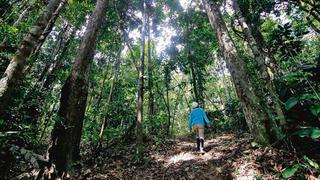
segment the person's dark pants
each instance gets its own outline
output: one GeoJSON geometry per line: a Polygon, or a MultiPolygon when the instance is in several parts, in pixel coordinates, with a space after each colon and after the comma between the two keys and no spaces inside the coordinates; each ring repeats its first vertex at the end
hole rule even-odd
{"type": "Polygon", "coordinates": [[[195,125],[193,126],[193,130],[196,134],[197,142],[197,151],[203,152],[204,144],[204,126],[202,125],[195,125]]]}

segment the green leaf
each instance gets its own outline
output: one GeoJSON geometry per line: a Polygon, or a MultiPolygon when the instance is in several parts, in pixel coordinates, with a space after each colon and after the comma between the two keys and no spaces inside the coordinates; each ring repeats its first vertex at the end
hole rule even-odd
{"type": "Polygon", "coordinates": [[[282,175],[284,178],[288,178],[294,175],[301,166],[300,164],[297,164],[292,167],[286,168],[286,169],[282,174],[282,175]]]}
{"type": "Polygon", "coordinates": [[[285,104],[286,111],[287,110],[289,110],[293,107],[298,103],[299,99],[295,97],[290,97],[292,98],[289,98],[285,104]]]}
{"type": "Polygon", "coordinates": [[[320,104],[315,104],[317,105],[314,105],[310,107],[310,111],[311,111],[313,115],[318,116],[320,115],[320,104]]]}
{"type": "Polygon", "coordinates": [[[300,98],[300,99],[305,100],[309,100],[309,101],[317,98],[316,94],[315,94],[305,93],[307,94],[303,94],[300,98]]]}
{"type": "Polygon", "coordinates": [[[252,143],[251,141],[251,146],[254,147],[258,147],[260,145],[258,143],[253,141],[252,143]]]}
{"type": "Polygon", "coordinates": [[[298,135],[300,137],[309,137],[310,133],[310,128],[305,128],[307,129],[302,129],[295,132],[294,135],[298,135]]]}
{"type": "Polygon", "coordinates": [[[316,169],[320,170],[320,168],[319,164],[310,159],[306,156],[304,156],[304,158],[309,164],[310,165],[316,169]]]}
{"type": "Polygon", "coordinates": [[[299,130],[294,133],[294,135],[298,135],[300,137],[307,137],[311,138],[315,140],[319,138],[320,138],[320,129],[313,127],[309,127],[311,128],[307,128],[299,130]]]}
{"type": "Polygon", "coordinates": [[[311,134],[311,138],[315,140],[316,139],[320,138],[320,130],[318,129],[313,129],[312,133],[311,134]]]}

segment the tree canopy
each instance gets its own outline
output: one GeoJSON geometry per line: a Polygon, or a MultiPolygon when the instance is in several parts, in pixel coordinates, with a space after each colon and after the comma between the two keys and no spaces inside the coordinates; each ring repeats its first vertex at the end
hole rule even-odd
{"type": "Polygon", "coordinates": [[[0,178],[9,179],[37,178],[41,179],[66,178],[80,178],[121,179],[130,177],[134,179],[173,178],[199,179],[204,178],[213,179],[245,177],[255,179],[312,179],[320,178],[320,94],[320,3],[315,0],[118,0],[1,0],[0,8],[0,178]],[[205,111],[212,124],[211,128],[205,129],[206,155],[192,155],[192,134],[188,125],[192,102],[198,102],[205,111]],[[242,167],[241,161],[256,165],[242,167]]]}

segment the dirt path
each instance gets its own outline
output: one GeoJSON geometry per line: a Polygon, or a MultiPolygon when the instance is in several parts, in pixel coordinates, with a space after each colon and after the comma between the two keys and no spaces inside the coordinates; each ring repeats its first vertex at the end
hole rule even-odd
{"type": "MultiPolygon", "coordinates": [[[[263,149],[250,149],[249,140],[248,138],[239,137],[234,134],[222,134],[214,138],[210,138],[205,141],[205,147],[206,153],[202,155],[195,152],[195,144],[193,139],[187,138],[173,140],[169,140],[164,143],[149,142],[145,151],[146,162],[142,165],[135,165],[134,160],[134,148],[120,149],[109,149],[98,154],[97,157],[87,157],[85,162],[79,173],[75,178],[97,179],[254,179],[260,176],[259,170],[262,166],[257,163],[256,155],[266,154],[263,149]]],[[[271,175],[264,174],[263,178],[272,178],[271,175]]]]}
{"type": "MultiPolygon", "coordinates": [[[[195,138],[187,138],[169,139],[165,141],[161,138],[151,137],[145,142],[144,157],[143,161],[136,156],[134,140],[125,144],[109,147],[105,145],[98,151],[91,145],[83,145],[81,150],[82,154],[82,160],[75,164],[73,170],[69,171],[70,175],[70,179],[127,179],[129,180],[140,179],[207,179],[211,180],[230,179],[244,180],[259,179],[306,179],[315,180],[320,179],[320,172],[311,166],[317,166],[309,162],[312,160],[306,161],[304,155],[299,158],[297,154],[283,150],[270,147],[253,147],[250,139],[240,135],[229,133],[224,133],[205,139],[205,154],[200,154],[195,152],[195,138]],[[301,167],[293,171],[294,167],[301,167]]],[[[36,176],[38,169],[34,169],[30,172],[24,173],[23,176],[32,177],[36,176]]]]}

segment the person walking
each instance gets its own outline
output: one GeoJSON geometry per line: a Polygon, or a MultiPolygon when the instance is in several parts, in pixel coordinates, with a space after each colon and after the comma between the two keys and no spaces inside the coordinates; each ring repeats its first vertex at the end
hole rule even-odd
{"type": "Polygon", "coordinates": [[[204,128],[207,127],[205,126],[210,127],[210,122],[205,112],[202,108],[200,108],[198,103],[197,102],[193,102],[192,105],[192,109],[193,109],[190,114],[189,123],[189,127],[190,131],[192,130],[196,133],[197,151],[201,152],[199,153],[204,153],[204,128]]]}

